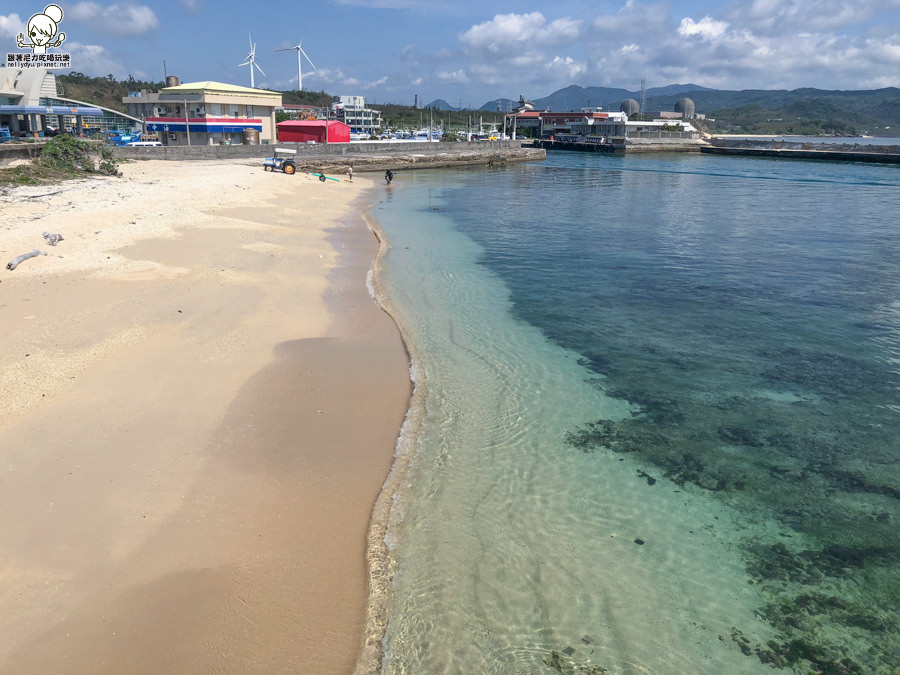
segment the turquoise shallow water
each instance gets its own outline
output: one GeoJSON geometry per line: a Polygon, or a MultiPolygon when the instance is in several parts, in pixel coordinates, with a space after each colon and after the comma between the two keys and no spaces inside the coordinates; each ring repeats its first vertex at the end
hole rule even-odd
{"type": "Polygon", "coordinates": [[[380,283],[416,356],[415,375],[427,390],[419,424],[405,430],[413,464],[395,498],[388,539],[395,563],[384,669],[387,673],[485,672],[754,673],[797,664],[813,672],[889,672],[900,665],[898,590],[900,472],[898,468],[898,288],[900,176],[896,168],[697,156],[610,157],[566,154],[501,170],[403,172],[373,212],[391,246],[380,283]]]}

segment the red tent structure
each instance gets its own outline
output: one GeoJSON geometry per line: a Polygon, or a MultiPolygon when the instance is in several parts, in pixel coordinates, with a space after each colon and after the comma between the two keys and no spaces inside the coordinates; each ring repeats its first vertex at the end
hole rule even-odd
{"type": "Polygon", "coordinates": [[[290,142],[305,143],[309,142],[326,143],[326,123],[327,125],[327,143],[350,143],[350,127],[341,121],[309,120],[288,120],[276,124],[277,142],[290,142]]]}

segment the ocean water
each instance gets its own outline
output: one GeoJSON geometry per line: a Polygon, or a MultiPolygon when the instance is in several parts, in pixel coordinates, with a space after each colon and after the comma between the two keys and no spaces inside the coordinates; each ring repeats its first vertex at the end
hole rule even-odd
{"type": "Polygon", "coordinates": [[[419,394],[398,450],[410,464],[393,498],[387,541],[394,568],[384,646],[384,673],[764,673],[769,672],[900,673],[900,181],[898,167],[688,155],[613,156],[556,152],[543,162],[488,169],[400,172],[372,213],[390,246],[378,282],[411,348],[419,394]]]}

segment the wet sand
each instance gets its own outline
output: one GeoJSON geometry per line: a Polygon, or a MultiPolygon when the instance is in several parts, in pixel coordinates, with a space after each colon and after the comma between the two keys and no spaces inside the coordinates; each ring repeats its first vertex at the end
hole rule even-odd
{"type": "Polygon", "coordinates": [[[54,255],[29,260],[0,276],[0,497],[0,603],[0,673],[141,673],[186,672],[251,673],[351,673],[362,643],[366,603],[366,536],[371,510],[387,473],[409,395],[408,362],[396,327],[369,297],[364,280],[377,246],[360,213],[378,183],[358,177],[351,183],[265,173],[256,163],[142,162],[123,166],[125,177],[9,191],[0,199],[5,217],[0,229],[0,262],[37,247],[54,255]],[[45,245],[41,232],[60,232],[65,239],[55,248],[45,245]]]}

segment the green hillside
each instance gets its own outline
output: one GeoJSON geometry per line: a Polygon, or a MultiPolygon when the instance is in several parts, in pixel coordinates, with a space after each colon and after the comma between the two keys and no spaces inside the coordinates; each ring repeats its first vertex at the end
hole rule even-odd
{"type": "Polygon", "coordinates": [[[72,72],[65,75],[56,75],[58,93],[66,98],[93,104],[122,112],[127,112],[122,100],[130,92],[139,91],[143,89],[158,89],[164,86],[163,82],[149,82],[136,80],[132,77],[122,81],[117,81],[111,74],[104,77],[90,77],[78,72],[72,72]]]}
{"type": "MultiPolygon", "coordinates": [[[[59,93],[67,98],[94,104],[125,113],[125,106],[122,100],[130,92],[140,91],[142,89],[157,90],[165,86],[162,81],[156,82],[141,81],[130,77],[126,80],[118,81],[111,75],[104,77],[90,77],[78,72],[73,72],[56,76],[59,93]]],[[[282,92],[284,104],[305,104],[323,107],[330,105],[332,95],[322,92],[300,91],[295,90],[282,92]]]]}
{"type": "MultiPolygon", "coordinates": [[[[693,91],[682,94],[694,101],[696,112],[705,114],[709,121],[704,125],[709,131],[721,133],[826,135],[857,135],[900,136],[900,89],[888,88],[873,90],[847,91],[804,88],[795,90],[693,91]]],[[[656,97],[648,100],[647,109],[671,109],[677,97],[656,97]]]]}

